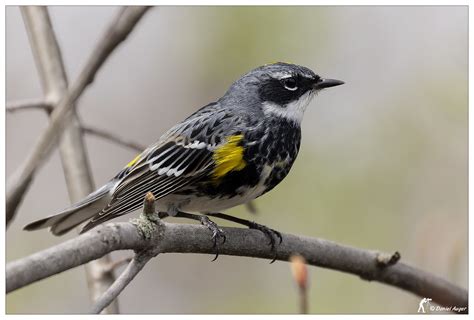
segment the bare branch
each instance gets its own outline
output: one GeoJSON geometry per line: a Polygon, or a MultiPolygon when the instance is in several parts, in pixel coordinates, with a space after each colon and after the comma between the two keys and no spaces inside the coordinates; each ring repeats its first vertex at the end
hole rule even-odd
{"type": "Polygon", "coordinates": [[[128,265],[132,260],[134,258],[130,257],[126,257],[113,261],[112,261],[107,265],[105,265],[103,271],[106,272],[112,272],[118,268],[124,265],[128,265]]]}
{"type": "MultiPolygon", "coordinates": [[[[159,252],[155,250],[144,250],[136,253],[133,259],[119,277],[109,288],[96,302],[92,309],[91,313],[97,314],[107,307],[111,302],[115,300],[124,289],[134,278],[151,258],[155,257],[159,252]]],[[[143,223],[149,223],[154,224],[150,218],[155,219],[155,196],[150,192],[148,192],[145,197],[144,204],[143,213],[141,217],[144,220],[143,223]]]]}
{"type": "Polygon", "coordinates": [[[136,255],[117,279],[109,288],[95,303],[90,313],[97,314],[106,308],[111,302],[115,300],[118,296],[124,289],[135,277],[142,269],[145,265],[152,257],[148,255],[140,256],[142,255],[136,255]]]}
{"type": "Polygon", "coordinates": [[[122,138],[112,133],[102,129],[89,126],[82,125],[82,129],[84,133],[96,136],[106,140],[108,140],[122,146],[129,148],[138,152],[141,152],[146,149],[146,146],[140,144],[130,140],[122,138]]]}
{"type": "MultiPolygon", "coordinates": [[[[214,254],[214,250],[208,229],[204,226],[183,224],[173,224],[160,221],[150,240],[142,238],[134,225],[130,223],[113,223],[100,226],[82,235],[53,247],[16,261],[6,264],[6,290],[9,292],[50,276],[80,265],[115,250],[131,249],[136,251],[153,249],[161,253],[199,253],[214,254]]],[[[467,306],[468,294],[466,290],[430,273],[401,262],[382,268],[378,266],[377,260],[378,252],[359,249],[320,239],[293,235],[283,234],[283,242],[277,249],[277,260],[287,261],[292,254],[299,254],[305,258],[308,264],[358,275],[363,279],[380,282],[406,290],[421,297],[429,297],[439,304],[446,306],[467,306]]],[[[233,228],[223,228],[227,236],[227,240],[219,249],[219,254],[272,259],[273,255],[263,234],[256,230],[233,228]]]]}
{"type": "Polygon", "coordinates": [[[298,287],[299,291],[299,308],[300,314],[308,314],[308,286],[309,280],[307,268],[305,258],[297,254],[290,257],[292,275],[298,287]]]}
{"type": "MultiPolygon", "coordinates": [[[[146,146],[136,142],[120,137],[113,133],[100,128],[89,126],[82,124],[81,127],[83,133],[98,137],[133,150],[139,152],[143,151],[146,147],[146,146]]],[[[21,111],[37,110],[41,110],[45,111],[49,114],[53,109],[53,104],[50,103],[43,99],[38,99],[34,100],[33,99],[29,100],[24,100],[14,101],[6,104],[6,112],[13,113],[21,111]]],[[[249,202],[249,210],[253,210],[252,213],[256,212],[255,211],[254,206],[250,209],[251,204],[249,202]]]]}
{"type": "MultiPolygon", "coordinates": [[[[46,7],[36,6],[27,6],[21,8],[26,27],[29,37],[43,89],[48,101],[51,101],[51,105],[57,104],[61,98],[67,93],[67,78],[63,63],[61,52],[54,33],[46,7]]],[[[72,202],[78,201],[88,194],[94,189],[85,148],[75,112],[72,110],[68,124],[64,126],[64,132],[59,147],[63,167],[70,197],[72,202]]],[[[67,108],[73,108],[72,102],[67,108]]]]}
{"type": "Polygon", "coordinates": [[[50,125],[40,136],[36,145],[27,157],[26,161],[19,167],[11,177],[8,182],[6,197],[6,216],[12,218],[26,191],[37,169],[49,155],[56,145],[58,138],[63,130],[74,103],[93,80],[97,72],[108,57],[119,44],[126,39],[135,26],[148,9],[148,7],[126,7],[121,9],[119,14],[113,21],[99,41],[97,46],[92,53],[80,75],[70,88],[66,95],[62,98],[52,113],[50,125]]]}
{"type": "Polygon", "coordinates": [[[9,102],[6,103],[6,111],[10,113],[14,113],[19,111],[38,110],[43,110],[49,113],[53,110],[53,105],[45,100],[46,99],[30,99],[26,100],[21,100],[17,101],[9,102]]]}
{"type": "MultiPolygon", "coordinates": [[[[52,105],[56,105],[67,92],[68,83],[60,49],[52,26],[47,8],[39,6],[27,6],[21,8],[23,16],[45,96],[47,101],[51,101],[52,105]]],[[[68,119],[65,119],[64,131],[59,144],[59,150],[67,186],[71,202],[77,202],[94,190],[94,186],[82,133],[72,101],[67,107],[72,109],[68,119]]],[[[104,292],[114,281],[113,273],[96,272],[103,269],[103,264],[109,264],[111,259],[107,255],[99,259],[91,262],[85,266],[90,295],[93,300],[104,292]]],[[[118,313],[118,304],[114,303],[105,311],[109,313],[118,313]]]]}

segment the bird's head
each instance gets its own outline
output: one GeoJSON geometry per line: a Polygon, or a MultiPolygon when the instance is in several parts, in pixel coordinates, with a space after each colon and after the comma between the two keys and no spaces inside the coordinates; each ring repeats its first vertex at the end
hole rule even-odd
{"type": "Polygon", "coordinates": [[[272,64],[268,64],[252,70],[243,76],[233,84],[222,99],[229,103],[236,105],[240,105],[244,104],[248,106],[261,108],[266,115],[282,117],[300,123],[302,119],[304,111],[314,95],[321,90],[327,88],[344,84],[342,80],[326,79],[321,77],[308,68],[302,66],[279,62],[272,64]]]}

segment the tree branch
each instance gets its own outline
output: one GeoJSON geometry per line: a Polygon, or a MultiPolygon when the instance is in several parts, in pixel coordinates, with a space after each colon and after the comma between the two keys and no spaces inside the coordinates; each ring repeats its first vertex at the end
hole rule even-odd
{"type": "MultiPolygon", "coordinates": [[[[145,240],[132,223],[113,223],[98,227],[82,235],[53,247],[16,261],[6,264],[6,288],[8,292],[98,258],[111,251],[131,249],[136,251],[151,250],[162,253],[196,253],[215,254],[208,229],[204,226],[166,223],[160,220],[150,239],[145,240]]],[[[283,234],[283,242],[277,248],[277,260],[287,261],[292,254],[299,254],[305,258],[308,264],[354,274],[366,280],[376,281],[397,287],[422,297],[429,297],[439,304],[445,306],[467,306],[468,294],[466,290],[430,273],[401,262],[384,267],[379,267],[378,252],[359,249],[320,239],[287,234],[283,234]]],[[[227,241],[218,249],[221,255],[241,256],[272,259],[273,255],[263,234],[256,230],[237,228],[223,228],[227,236],[227,241]]]]}
{"type": "Polygon", "coordinates": [[[127,267],[116,280],[109,288],[95,303],[93,307],[89,313],[98,314],[112,303],[129,283],[130,283],[152,257],[153,256],[146,255],[142,256],[136,255],[130,262],[127,267]]]}
{"type": "Polygon", "coordinates": [[[9,102],[6,103],[6,111],[10,113],[19,112],[17,111],[38,110],[43,110],[49,113],[53,110],[53,106],[50,102],[49,104],[45,99],[30,99],[26,100],[21,100],[17,101],[9,102]]]}
{"type": "MultiPolygon", "coordinates": [[[[67,92],[67,78],[59,46],[51,24],[48,11],[45,7],[22,7],[22,12],[42,84],[46,97],[55,105],[67,92]]],[[[82,134],[76,114],[74,109],[70,114],[71,119],[65,127],[59,148],[70,198],[72,202],[76,202],[94,190],[93,184],[82,134]]],[[[107,274],[103,273],[100,277],[92,277],[97,273],[95,269],[102,270],[101,264],[110,264],[108,256],[86,265],[86,273],[92,298],[101,294],[100,288],[107,288],[114,280],[112,273],[107,274]]],[[[118,313],[117,303],[110,307],[109,312],[118,313]]]]}
{"type": "MultiPolygon", "coordinates": [[[[28,35],[45,96],[52,106],[58,103],[62,96],[66,94],[68,85],[67,76],[63,64],[62,55],[53,30],[47,9],[46,7],[38,6],[26,6],[21,8],[28,35]]],[[[59,145],[59,149],[70,198],[72,202],[76,202],[90,193],[94,189],[85,147],[82,137],[81,132],[76,114],[73,109],[67,125],[64,126],[64,132],[59,145]]]]}
{"type": "Polygon", "coordinates": [[[22,165],[18,168],[11,177],[8,182],[6,197],[6,218],[11,220],[14,216],[15,212],[30,184],[38,167],[42,164],[54,148],[70,113],[73,108],[73,104],[93,80],[97,72],[111,53],[130,33],[149,7],[124,7],[120,12],[107,29],[89,58],[84,68],[65,96],[60,101],[54,110],[51,115],[51,121],[48,127],[40,136],[37,143],[22,165]]]}
{"type": "MultiPolygon", "coordinates": [[[[51,105],[56,105],[67,92],[68,82],[61,51],[52,26],[47,8],[42,6],[26,6],[21,8],[28,35],[43,89],[47,101],[51,101],[51,105]]],[[[82,133],[76,113],[73,107],[67,106],[72,109],[69,118],[65,122],[64,131],[59,144],[59,150],[69,195],[71,202],[77,202],[94,190],[94,185],[82,133]]],[[[112,284],[115,279],[112,272],[107,273],[103,272],[99,273],[98,270],[104,270],[103,265],[110,265],[110,257],[106,255],[100,259],[91,262],[85,266],[87,281],[92,301],[98,297],[112,284]]],[[[118,305],[115,301],[105,312],[109,313],[119,313],[118,305]]]]}
{"type": "MultiPolygon", "coordinates": [[[[107,307],[111,302],[115,300],[124,289],[128,285],[147,263],[151,259],[156,256],[159,252],[155,250],[143,250],[136,253],[133,259],[119,277],[109,288],[96,302],[92,309],[91,313],[97,314],[107,307]]],[[[144,203],[143,214],[141,215],[142,223],[148,224],[154,230],[153,221],[157,222],[155,215],[155,203],[156,199],[152,193],[148,192],[145,197],[144,203]]]]}
{"type": "Polygon", "coordinates": [[[108,131],[102,129],[84,125],[82,125],[82,129],[84,133],[92,135],[112,142],[136,151],[141,152],[146,149],[146,146],[140,144],[130,140],[120,137],[115,134],[108,131]]]}
{"type": "MultiPolygon", "coordinates": [[[[83,133],[98,137],[133,150],[139,152],[140,152],[146,149],[146,146],[131,140],[125,139],[113,133],[100,128],[89,126],[82,124],[81,127],[83,133]]],[[[14,113],[19,111],[40,110],[44,110],[49,114],[53,109],[53,104],[48,102],[44,99],[38,99],[34,100],[33,99],[29,100],[22,100],[10,102],[7,102],[6,107],[6,111],[10,113],[14,113]]],[[[252,213],[256,211],[253,206],[252,213]]]]}
{"type": "Polygon", "coordinates": [[[104,266],[104,272],[112,272],[117,269],[123,266],[123,265],[127,265],[131,262],[133,258],[131,257],[123,257],[125,258],[121,258],[114,261],[112,261],[107,265],[104,266]]]}

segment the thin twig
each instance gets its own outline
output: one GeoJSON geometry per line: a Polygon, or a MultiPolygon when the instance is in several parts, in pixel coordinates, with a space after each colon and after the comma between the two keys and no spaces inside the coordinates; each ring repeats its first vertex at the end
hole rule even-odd
{"type": "Polygon", "coordinates": [[[107,265],[104,266],[103,272],[112,272],[118,268],[131,262],[133,258],[131,257],[125,257],[111,262],[107,265]]]}
{"type": "Polygon", "coordinates": [[[104,34],[100,39],[97,46],[92,53],[78,78],[72,85],[67,93],[60,101],[54,110],[51,115],[51,121],[48,127],[40,136],[37,143],[24,162],[14,173],[9,179],[6,194],[6,212],[7,222],[13,219],[15,212],[30,184],[38,167],[42,165],[56,145],[58,138],[62,131],[75,102],[93,80],[97,72],[109,56],[120,43],[124,41],[148,9],[150,7],[126,7],[121,9],[119,14],[112,22],[104,34]]]}
{"type": "Polygon", "coordinates": [[[141,152],[146,149],[146,146],[140,144],[130,140],[122,138],[113,133],[107,131],[99,128],[88,126],[82,125],[82,129],[84,133],[92,135],[115,143],[122,146],[129,148],[136,151],[141,152]]]}
{"type": "Polygon", "coordinates": [[[45,112],[50,113],[53,109],[53,105],[45,100],[46,99],[28,99],[26,100],[20,100],[6,103],[6,111],[10,113],[14,113],[19,111],[40,110],[47,111],[45,112]]]}
{"type": "Polygon", "coordinates": [[[305,259],[300,255],[297,254],[290,257],[291,266],[293,277],[298,287],[299,295],[299,310],[300,314],[308,314],[308,289],[309,285],[308,284],[309,281],[308,272],[305,259]]]}
{"type": "MultiPolygon", "coordinates": [[[[144,239],[132,223],[112,223],[100,226],[75,238],[22,259],[8,263],[6,267],[6,291],[10,292],[34,282],[64,271],[92,260],[112,251],[130,249],[138,251],[153,248],[161,253],[198,253],[215,254],[209,231],[206,227],[187,224],[173,224],[160,221],[151,239],[144,239]]],[[[276,260],[287,261],[291,255],[297,253],[304,257],[308,264],[349,273],[370,281],[376,281],[397,287],[422,297],[429,297],[439,304],[445,306],[467,306],[468,294],[466,290],[455,285],[440,277],[401,262],[382,268],[378,266],[377,260],[378,252],[360,249],[339,244],[326,240],[287,234],[283,234],[283,241],[277,248],[276,260]]],[[[228,240],[219,247],[219,255],[243,256],[272,259],[274,255],[267,243],[265,236],[260,231],[238,228],[223,228],[228,240]]]]}
{"type": "Polygon", "coordinates": [[[95,302],[93,307],[90,313],[97,314],[106,308],[111,302],[115,300],[118,296],[124,289],[135,277],[152,257],[148,255],[143,256],[143,257],[136,255],[116,280],[99,299],[95,302]]]}
{"type": "MultiPolygon", "coordinates": [[[[136,253],[133,259],[119,277],[109,288],[96,302],[92,309],[91,313],[97,314],[99,313],[118,297],[118,296],[146,264],[149,260],[156,256],[159,252],[155,250],[143,250],[136,253]]],[[[154,219],[155,211],[155,196],[150,192],[148,192],[145,197],[144,201],[143,214],[141,217],[144,221],[142,223],[154,223],[150,218],[154,219]]]]}
{"type": "MultiPolygon", "coordinates": [[[[51,105],[56,105],[67,92],[68,82],[60,48],[52,26],[47,8],[42,6],[26,6],[21,8],[31,46],[36,63],[44,93],[51,105]]],[[[64,130],[59,145],[59,149],[70,200],[74,203],[86,196],[94,190],[94,185],[82,133],[72,101],[67,107],[73,110],[65,121],[64,130]]],[[[113,273],[98,272],[106,265],[110,263],[110,257],[106,254],[104,257],[86,264],[85,268],[90,295],[93,302],[115,281],[113,273]]],[[[119,313],[118,305],[115,301],[105,312],[110,313],[119,313]]]]}
{"type": "MultiPolygon", "coordinates": [[[[146,149],[146,146],[136,142],[120,137],[113,133],[103,129],[82,124],[81,127],[83,133],[95,136],[107,140],[119,145],[126,147],[135,151],[140,152],[146,149]]],[[[53,109],[53,104],[49,103],[44,99],[33,99],[29,100],[22,100],[10,102],[6,104],[6,112],[13,113],[21,111],[37,110],[41,110],[45,111],[49,114],[53,109]]]]}
{"type": "Polygon", "coordinates": [[[299,288],[299,297],[300,303],[299,308],[300,314],[308,314],[308,289],[306,288],[299,288]]]}

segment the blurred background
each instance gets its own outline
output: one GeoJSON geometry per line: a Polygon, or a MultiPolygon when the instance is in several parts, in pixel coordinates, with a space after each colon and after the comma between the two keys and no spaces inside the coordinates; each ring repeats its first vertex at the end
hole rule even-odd
{"type": "MultiPolygon", "coordinates": [[[[288,177],[272,192],[255,201],[259,213],[254,217],[243,207],[233,208],[228,213],[264,224],[283,232],[323,238],[358,247],[392,252],[399,250],[403,260],[467,288],[468,186],[468,8],[460,6],[315,7],[160,7],[149,11],[125,43],[117,49],[99,72],[93,84],[78,101],[77,108],[82,122],[105,129],[146,145],[152,143],[171,126],[202,106],[219,98],[233,81],[254,67],[271,62],[282,61],[304,65],[327,77],[344,80],[346,85],[322,92],[308,107],[303,125],[303,140],[299,157],[288,177]]],[[[212,264],[210,255],[164,254],[151,261],[118,299],[122,313],[294,313],[298,311],[297,289],[292,280],[288,263],[246,258],[221,256],[212,264]]],[[[394,288],[335,271],[310,267],[309,309],[311,313],[416,313],[420,298],[394,288]]],[[[59,239],[44,231],[26,233],[20,229],[27,223],[53,213],[68,205],[68,196],[57,150],[38,174],[6,235],[7,261],[12,261],[71,238],[73,233],[59,239]]],[[[80,267],[13,292],[6,297],[7,313],[84,313],[90,306],[84,268],[80,267]]],[[[107,24],[117,11],[118,7],[51,7],[50,12],[70,81],[74,80],[107,24]]],[[[6,101],[42,97],[42,92],[19,8],[6,7],[6,101]]],[[[6,179],[27,154],[48,122],[46,115],[38,110],[6,115],[6,179]]],[[[135,156],[135,152],[88,135],[86,142],[96,186],[103,184],[135,156]]],[[[116,252],[113,257],[131,256],[131,252],[116,252]]]]}

